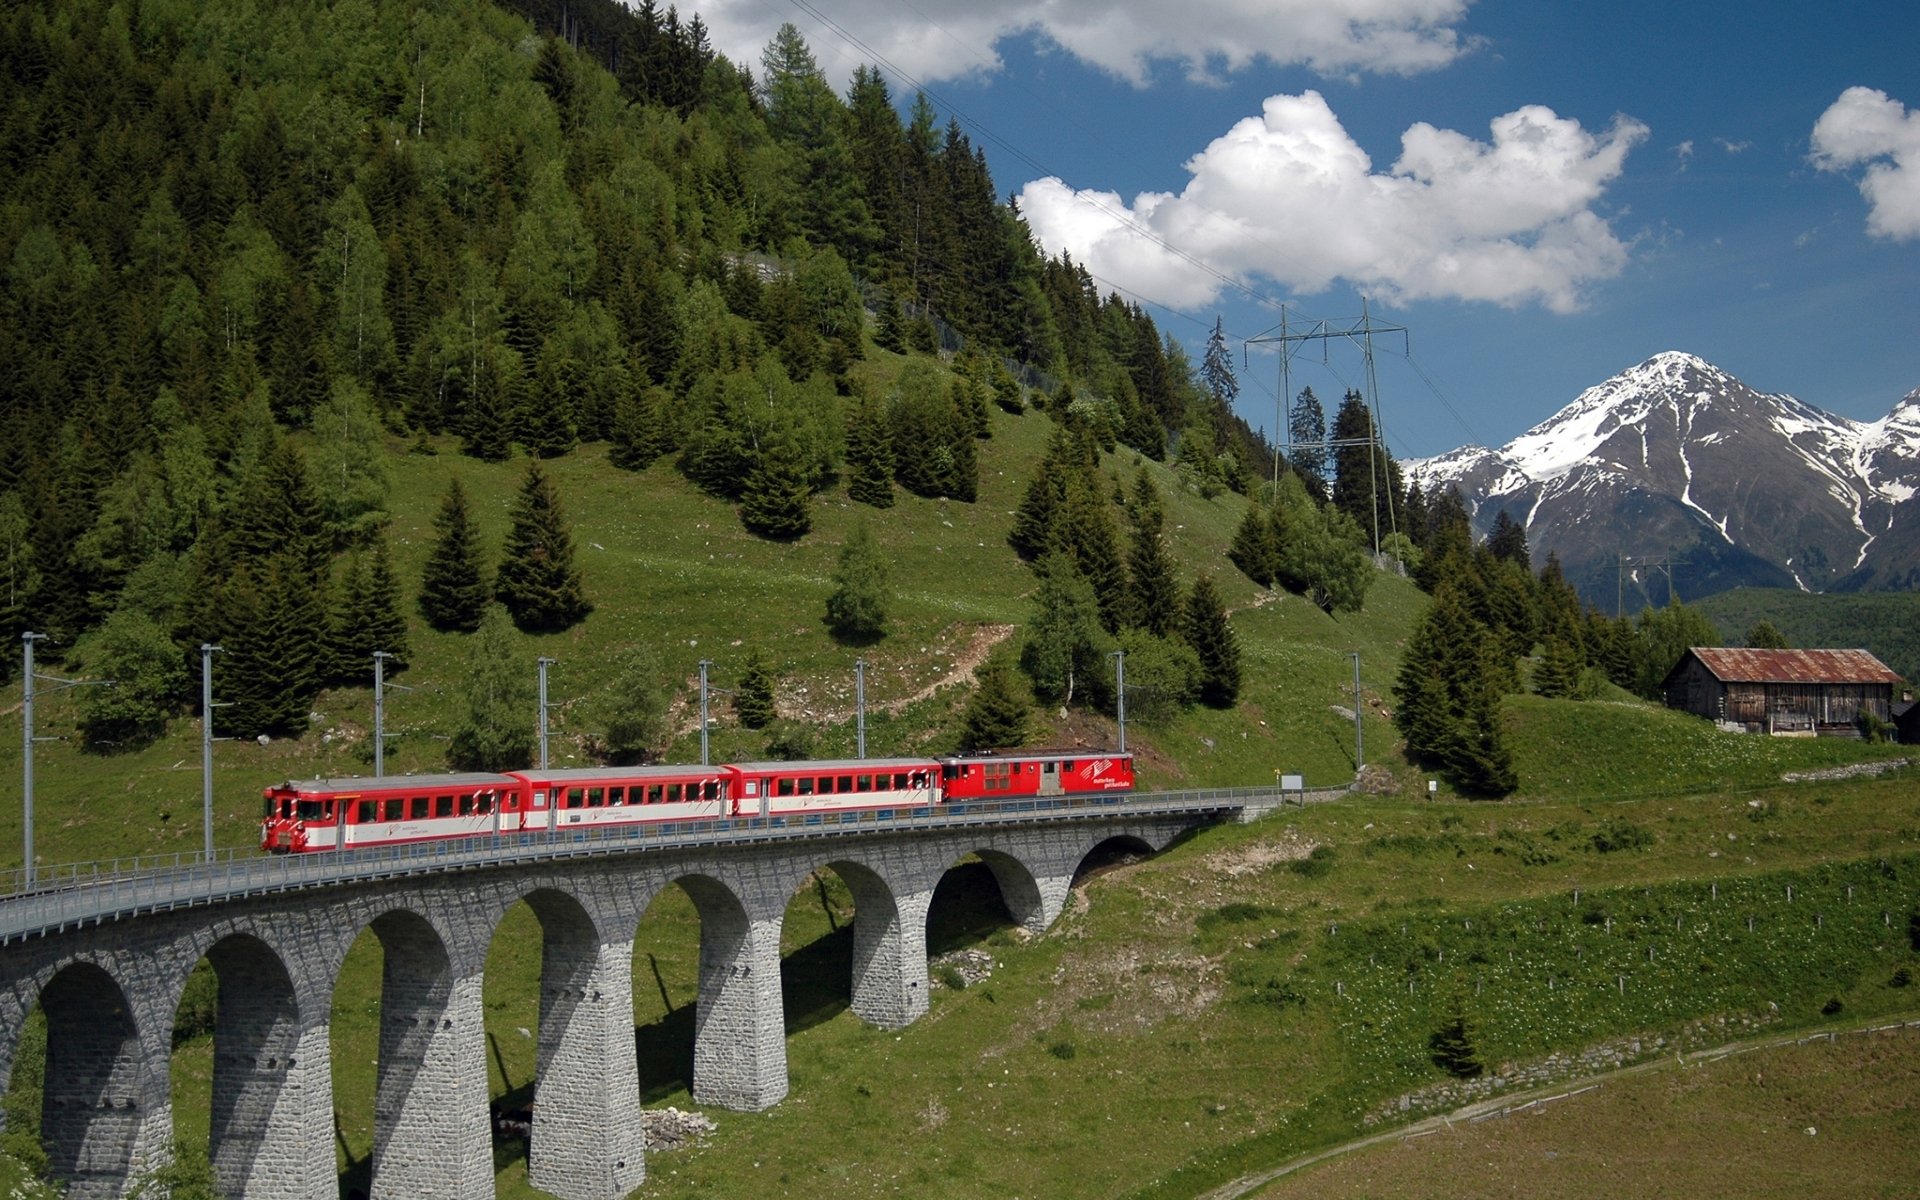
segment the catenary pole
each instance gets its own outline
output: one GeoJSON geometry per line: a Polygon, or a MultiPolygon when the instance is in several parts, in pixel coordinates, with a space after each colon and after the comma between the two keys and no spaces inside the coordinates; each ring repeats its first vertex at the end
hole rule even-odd
{"type": "Polygon", "coordinates": [[[857,753],[857,758],[866,759],[865,687],[866,660],[858,657],[855,664],[856,672],[857,753]]]}
{"type": "Polygon", "coordinates": [[[223,652],[222,647],[202,642],[200,647],[202,666],[202,723],[203,795],[203,848],[206,861],[211,862],[214,855],[213,812],[212,721],[213,711],[211,666],[213,654],[223,652]]]}

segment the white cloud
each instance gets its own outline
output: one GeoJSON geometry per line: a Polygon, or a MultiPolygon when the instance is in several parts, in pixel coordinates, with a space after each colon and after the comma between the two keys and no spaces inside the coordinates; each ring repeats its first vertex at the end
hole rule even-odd
{"type": "Polygon", "coordinates": [[[1908,113],[1904,105],[1876,89],[1856,86],[1847,89],[1820,117],[1811,132],[1812,162],[1821,170],[1842,171],[1865,164],[1858,186],[1869,205],[1868,229],[1873,235],[1898,240],[1920,237],[1920,111],[1908,113]]]}
{"type": "Polygon", "coordinates": [[[1378,172],[1317,92],[1269,97],[1260,116],[1244,118],[1185,164],[1193,177],[1181,194],[1143,193],[1130,205],[1111,193],[1075,191],[1054,177],[1031,182],[1020,193],[1021,211],[1050,253],[1066,252],[1098,276],[1164,303],[1203,306],[1222,290],[1221,274],[1243,280],[1261,276],[1305,292],[1320,291],[1339,278],[1389,299],[1454,298],[1518,306],[1535,302],[1562,313],[1579,307],[1583,285],[1619,274],[1628,250],[1593,208],[1647,128],[1623,116],[1598,135],[1542,106],[1527,106],[1492,120],[1490,143],[1421,123],[1403,133],[1401,156],[1386,173],[1378,172]]]}
{"type": "Polygon", "coordinates": [[[1686,171],[1695,153],[1695,144],[1693,140],[1689,139],[1681,142],[1671,148],[1678,161],[1680,171],[1686,171]]]}
{"type": "Polygon", "coordinates": [[[1750,140],[1741,140],[1737,141],[1722,137],[1715,137],[1715,141],[1727,155],[1737,155],[1749,149],[1752,144],[1750,140]]]}
{"type": "Polygon", "coordinates": [[[1472,0],[1217,0],[1203,11],[1162,0],[976,0],[945,7],[922,0],[848,0],[820,10],[838,30],[800,10],[756,0],[697,0],[680,8],[696,10],[707,26],[714,47],[758,72],[760,54],[782,21],[793,20],[836,86],[843,86],[855,67],[881,57],[924,83],[998,70],[997,42],[1028,32],[1076,57],[1137,84],[1145,82],[1153,63],[1175,63],[1196,79],[1242,68],[1258,60],[1306,66],[1323,75],[1369,72],[1407,74],[1444,67],[1474,44],[1457,31],[1472,0]]]}

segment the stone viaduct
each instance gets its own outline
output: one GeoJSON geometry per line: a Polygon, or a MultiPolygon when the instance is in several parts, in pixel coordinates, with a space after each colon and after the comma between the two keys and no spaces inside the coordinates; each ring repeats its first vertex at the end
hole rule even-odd
{"type": "Polygon", "coordinates": [[[1246,795],[1211,803],[1127,803],[1037,818],[1032,816],[759,831],[759,838],[474,854],[413,868],[401,862],[311,884],[289,868],[280,884],[189,888],[184,897],[143,903],[116,883],[110,899],[41,919],[19,911],[33,896],[0,899],[0,1086],[10,1079],[25,1019],[38,1002],[49,1022],[41,1141],[73,1200],[118,1197],[171,1154],[170,1040],[187,975],[204,956],[219,978],[211,1104],[211,1160],[224,1194],[256,1200],[330,1200],[338,1194],[329,1020],[336,976],[353,941],[370,928],[384,947],[371,1194],[381,1200],[474,1200],[494,1190],[482,998],[483,967],[498,922],[513,903],[527,901],[542,934],[535,1104],[528,1173],[535,1186],[569,1200],[614,1200],[640,1185],[645,1171],[631,993],[634,933],[653,898],[676,883],[689,894],[701,920],[692,1089],[696,1102],[746,1111],[774,1105],[788,1092],[779,933],[788,902],[816,868],[831,867],[855,897],[851,1009],[876,1026],[901,1028],[928,1011],[926,923],[936,884],[965,855],[986,862],[1015,921],[1038,933],[1057,918],[1086,856],[1115,839],[1136,850],[1156,852],[1193,824],[1243,815],[1246,795]]]}

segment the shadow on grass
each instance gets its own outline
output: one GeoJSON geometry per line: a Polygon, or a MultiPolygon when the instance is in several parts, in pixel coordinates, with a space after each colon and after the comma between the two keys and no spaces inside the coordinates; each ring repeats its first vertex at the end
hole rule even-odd
{"type": "Polygon", "coordinates": [[[930,905],[927,934],[927,951],[931,958],[979,944],[995,934],[1012,928],[1015,924],[991,869],[982,861],[956,865],[943,876],[936,888],[930,905]]]}
{"type": "Polygon", "coordinates": [[[785,1034],[789,1037],[830,1020],[849,1007],[851,999],[853,927],[849,925],[837,928],[785,956],[782,965],[785,1034]]]}

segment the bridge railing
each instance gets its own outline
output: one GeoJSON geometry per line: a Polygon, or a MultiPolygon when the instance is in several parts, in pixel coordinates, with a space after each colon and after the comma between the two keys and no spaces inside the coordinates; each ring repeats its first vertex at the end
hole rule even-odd
{"type": "Polygon", "coordinates": [[[1220,813],[1275,802],[1283,796],[1269,787],[959,802],[944,805],[778,815],[484,835],[380,847],[283,855],[231,849],[217,851],[212,858],[179,853],[38,867],[30,884],[22,869],[0,875],[0,944],[34,934],[138,913],[201,905],[257,894],[526,861],[854,835],[904,829],[1036,823],[1106,816],[1220,813]]]}

